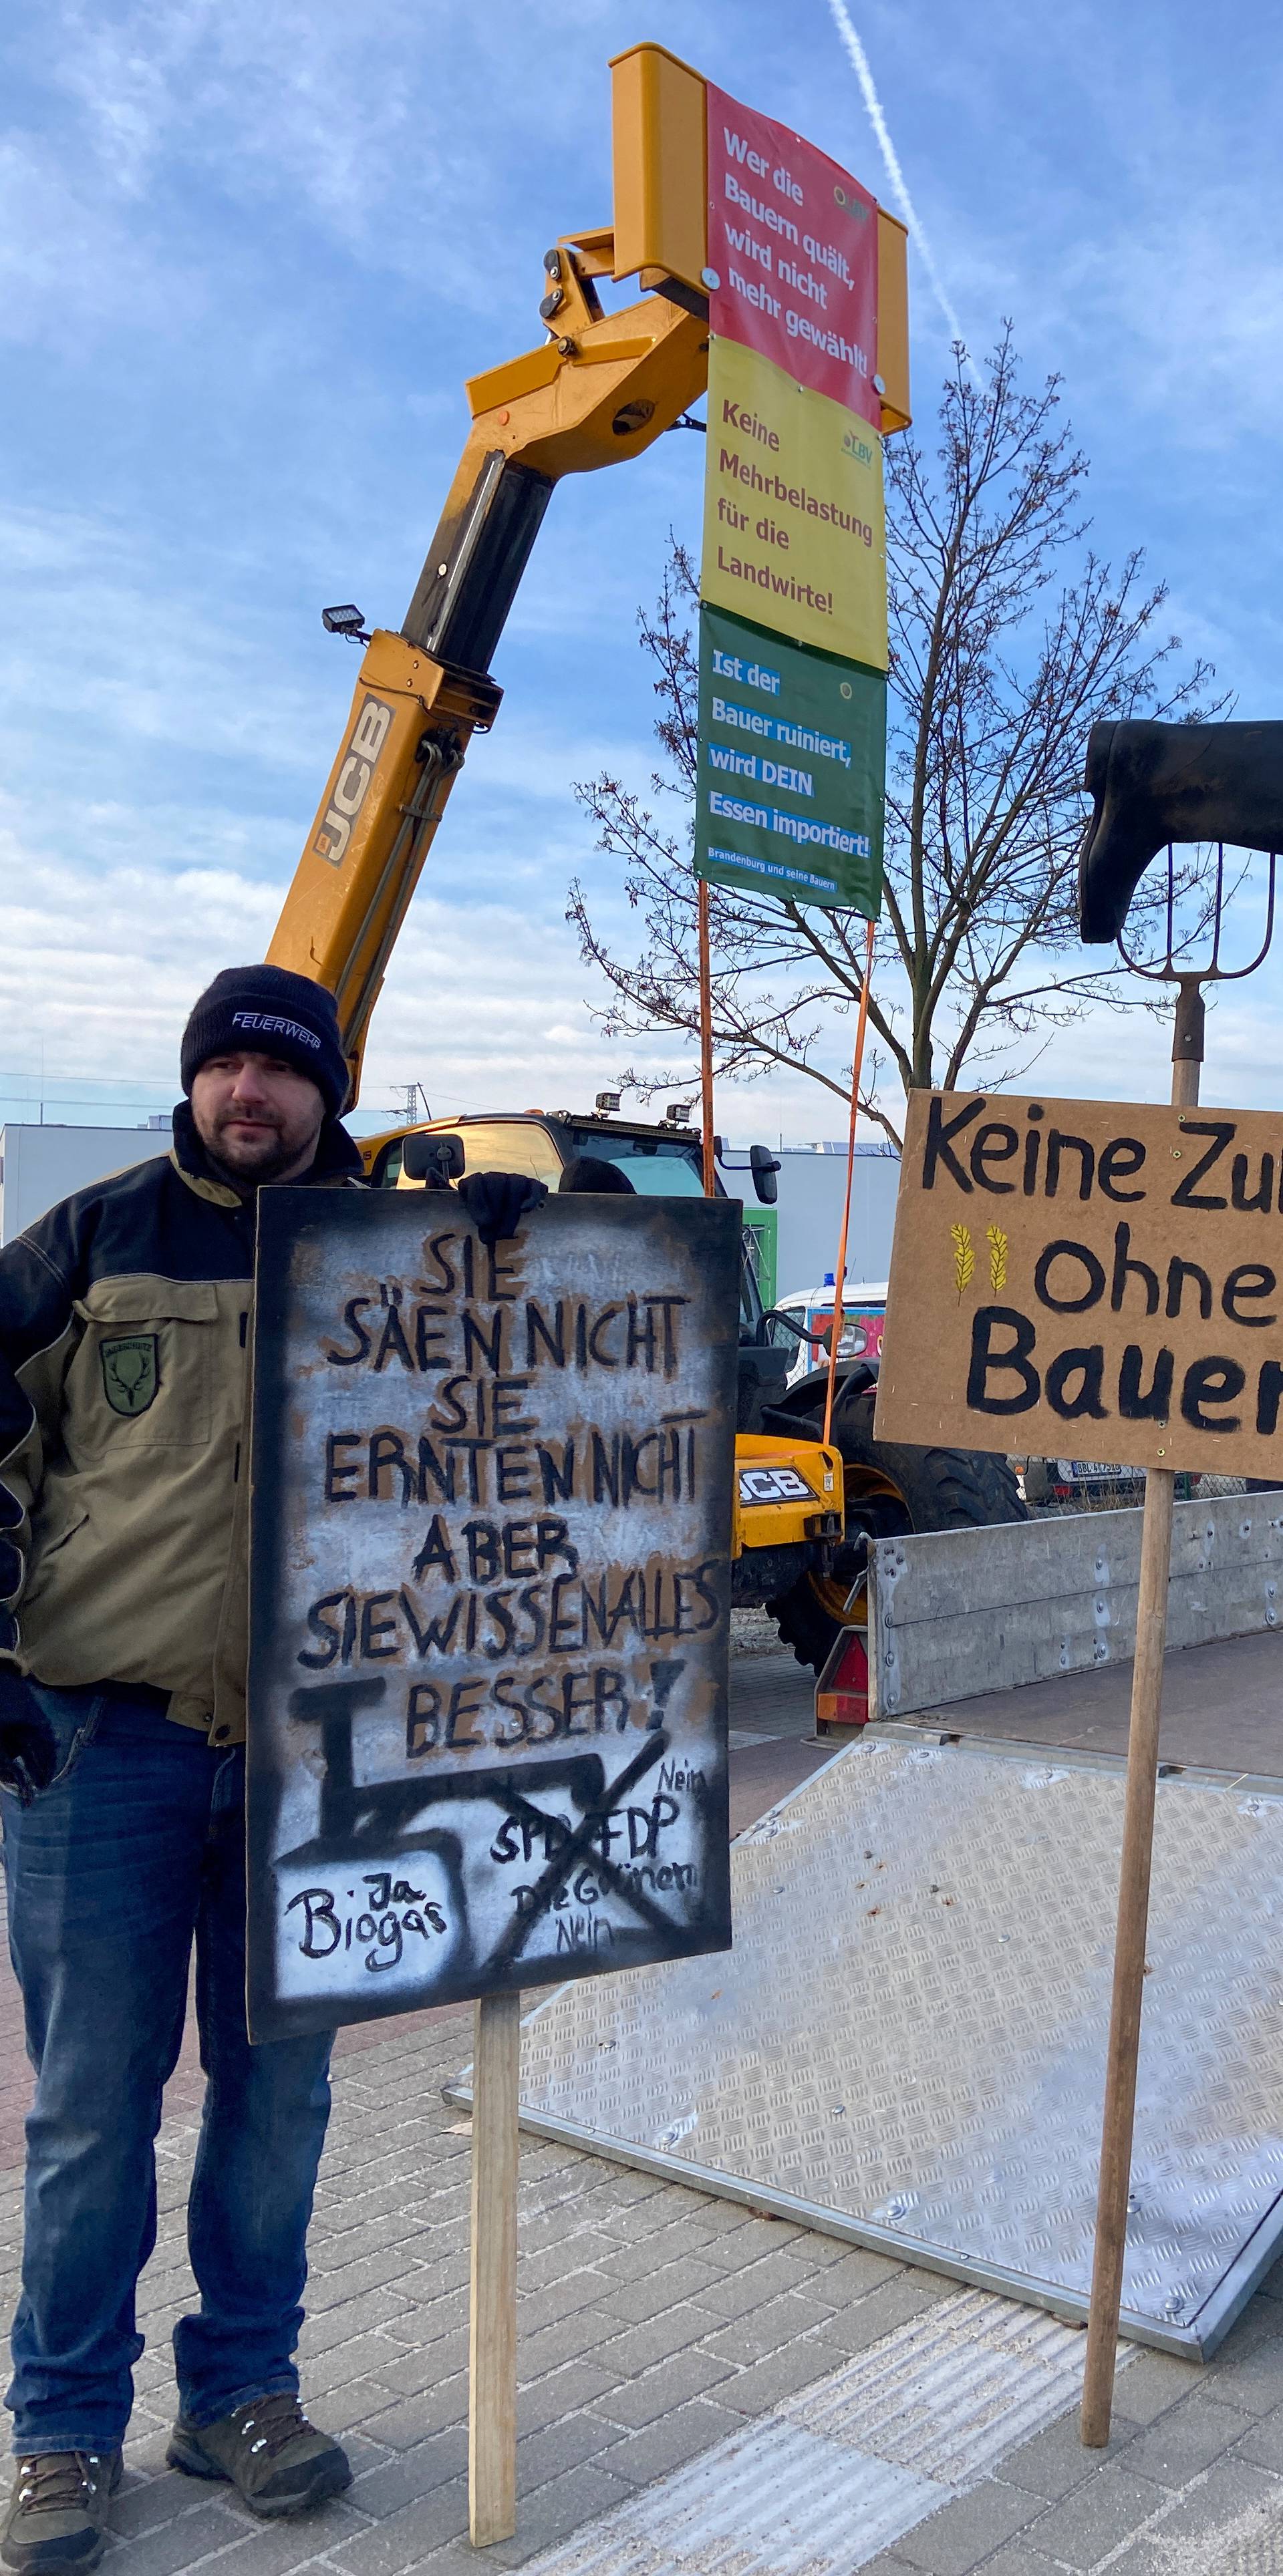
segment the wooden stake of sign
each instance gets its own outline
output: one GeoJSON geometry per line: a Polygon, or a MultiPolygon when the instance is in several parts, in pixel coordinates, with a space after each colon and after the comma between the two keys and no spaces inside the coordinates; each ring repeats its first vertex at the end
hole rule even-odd
{"type": "Polygon", "coordinates": [[[851,1087],[847,1166],[840,1236],[835,1273],[835,1299],[829,1341],[828,1373],[822,1438],[826,1444],[831,1436],[839,1346],[843,1328],[843,1299],[853,1179],[853,1164],[875,933],[875,922],[871,916],[866,922],[866,946],[851,1087]]]}
{"type": "MultiPolygon", "coordinates": [[[[1175,1479],[1173,1470],[1150,1467],[1146,1473],[1111,2017],[1108,2046],[1093,2271],[1080,2427],[1083,2445],[1103,2448],[1109,2439],[1125,2258],[1154,1825],[1175,1479]]],[[[1196,1029],[1184,1031],[1185,1043],[1197,1042],[1198,1054],[1178,1054],[1173,1066],[1172,1103],[1180,1108],[1198,1103],[1202,1035],[1200,1004],[1196,1029]]],[[[1182,1021],[1178,1013],[1176,1049],[1182,1046],[1182,1021]]]]}
{"type": "Polygon", "coordinates": [[[713,1084],[713,1061],[709,888],[707,879],[698,880],[697,902],[699,1001],[701,1073],[702,1178],[704,1195],[710,1198],[716,1196],[713,1084]]]}
{"type": "Polygon", "coordinates": [[[516,2527],[516,2285],[520,1996],[510,1991],[485,1996],[476,2003],[473,2083],[469,2439],[469,2530],[473,2547],[487,2546],[512,2537],[516,2527]]]}

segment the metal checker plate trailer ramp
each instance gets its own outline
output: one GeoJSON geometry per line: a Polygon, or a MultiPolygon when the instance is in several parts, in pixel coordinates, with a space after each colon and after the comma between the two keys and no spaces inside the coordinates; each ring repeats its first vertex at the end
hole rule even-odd
{"type": "MultiPolygon", "coordinates": [[[[1087,2314],[1122,1807],[1122,1765],[980,1743],[923,1742],[916,1730],[886,1729],[843,1752],[740,1839],[733,1850],[734,1950],[555,1989],[523,2023],[522,2125],[1077,2319],[1087,2314]]],[[[1277,2254],[1283,2233],[1283,1791],[1278,1784],[1205,1773],[1160,1782],[1122,2332],[1193,2359],[1210,2355],[1277,2254]]],[[[449,2093],[469,2099],[467,2073],[449,2093]]]]}

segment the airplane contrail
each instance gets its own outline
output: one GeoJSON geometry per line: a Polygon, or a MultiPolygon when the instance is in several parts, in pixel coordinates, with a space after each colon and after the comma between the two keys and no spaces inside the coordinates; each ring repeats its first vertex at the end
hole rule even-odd
{"type": "Polygon", "coordinates": [[[863,99],[910,236],[915,244],[950,331],[951,338],[966,347],[965,336],[911,198],[896,150],[892,141],[864,47],[843,0],[830,0],[831,13],[858,79],[863,99]]]}

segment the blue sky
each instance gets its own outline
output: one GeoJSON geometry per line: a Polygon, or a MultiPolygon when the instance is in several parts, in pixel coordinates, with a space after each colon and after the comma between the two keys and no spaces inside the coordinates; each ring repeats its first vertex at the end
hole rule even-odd
{"type": "MultiPolygon", "coordinates": [[[[321,605],[353,597],[377,623],[400,623],[465,431],[462,378],[540,339],[541,252],[558,234],[610,216],[608,55],[649,35],[818,142],[890,202],[875,142],[825,2],[568,0],[559,10],[337,0],[98,0],[92,8],[20,0],[5,17],[0,154],[0,598],[0,1118],[35,1093],[138,1115],[170,1098],[177,1038],[191,995],[220,964],[262,952],[330,762],[358,666],[355,650],[321,633],[321,605]]],[[[1283,714],[1277,483],[1283,188],[1276,151],[1283,59],[1263,9],[1081,0],[1051,12],[989,0],[856,0],[853,11],[935,260],[974,347],[1009,313],[1032,374],[1061,370],[1104,550],[1139,544],[1170,587],[1172,628],[1214,660],[1242,715],[1283,714]]],[[[585,973],[563,916],[567,878],[582,868],[616,901],[569,789],[601,765],[646,782],[651,701],[632,616],[657,585],[669,526],[697,543],[702,441],[673,435],[635,464],[560,487],[497,663],[505,707],[457,787],[375,1020],[365,1102],[418,1078],[435,1108],[579,1104],[618,1068],[586,1012],[585,973]]],[[[1038,1073],[1046,1089],[1164,1096],[1166,1042],[1150,1023],[1109,1020],[1057,1043],[1038,1073]]],[[[1212,1020],[1208,1096],[1266,1107],[1279,1091],[1278,977],[1266,974],[1212,1020]]],[[[800,1076],[730,1096],[718,1119],[735,1133],[831,1134],[834,1113],[800,1076]]],[[[917,263],[912,274],[916,409],[925,417],[946,358],[947,329],[917,263]]]]}

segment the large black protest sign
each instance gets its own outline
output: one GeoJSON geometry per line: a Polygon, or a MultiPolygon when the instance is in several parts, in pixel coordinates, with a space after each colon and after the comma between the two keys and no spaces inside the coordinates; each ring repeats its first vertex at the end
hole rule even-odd
{"type": "Polygon", "coordinates": [[[257,2038],[727,1946],[726,1688],[739,1214],[727,1201],[554,1198],[491,1254],[453,1194],[286,1191],[260,1195],[253,1411],[250,1708],[250,2022],[257,2038]]]}

